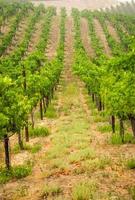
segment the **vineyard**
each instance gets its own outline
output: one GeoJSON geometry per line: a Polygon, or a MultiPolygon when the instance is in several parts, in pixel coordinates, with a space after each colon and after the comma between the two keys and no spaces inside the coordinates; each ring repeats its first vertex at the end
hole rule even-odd
{"type": "Polygon", "coordinates": [[[11,2],[0,0],[0,122],[0,200],[77,200],[135,200],[135,15],[135,3],[122,3],[116,7],[112,7],[105,9],[92,10],[73,8],[70,14],[66,8],[61,8],[58,13],[56,7],[47,7],[42,4],[36,7],[32,3],[15,1],[11,2]]]}

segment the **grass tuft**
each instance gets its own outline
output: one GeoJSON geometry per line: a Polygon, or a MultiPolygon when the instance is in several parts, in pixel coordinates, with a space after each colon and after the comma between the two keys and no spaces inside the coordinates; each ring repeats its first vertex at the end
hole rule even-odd
{"type": "Polygon", "coordinates": [[[1,168],[0,171],[0,184],[3,184],[13,179],[20,179],[27,176],[31,174],[32,170],[32,166],[30,164],[28,165],[22,165],[13,167],[9,170],[5,169],[6,168],[1,168]]]}
{"type": "Polygon", "coordinates": [[[61,159],[56,159],[52,160],[52,162],[50,164],[50,168],[53,169],[65,170],[69,168],[67,167],[69,167],[67,163],[65,163],[65,161],[61,159]]]}
{"type": "Polygon", "coordinates": [[[135,186],[134,186],[130,188],[129,189],[129,193],[132,199],[133,200],[135,200],[135,186]]]}
{"type": "Polygon", "coordinates": [[[88,181],[85,181],[81,182],[74,186],[72,190],[72,200],[87,200],[94,199],[95,194],[97,190],[97,186],[94,182],[90,181],[92,182],[88,181]]]}
{"type": "MultiPolygon", "coordinates": [[[[39,152],[40,151],[42,147],[41,144],[37,143],[35,144],[33,145],[35,146],[31,146],[27,144],[24,144],[23,148],[24,146],[23,151],[28,151],[34,154],[35,153],[39,152]]],[[[22,150],[20,148],[18,144],[14,146],[12,150],[13,153],[16,154],[20,153],[22,150]]]]}
{"type": "Polygon", "coordinates": [[[119,134],[113,134],[111,137],[111,142],[110,140],[111,144],[116,145],[124,144],[122,143],[122,139],[119,134]]]}
{"type": "Polygon", "coordinates": [[[131,158],[133,159],[128,160],[126,164],[128,169],[135,169],[135,158],[131,158]]]}
{"type": "Polygon", "coordinates": [[[37,144],[39,143],[35,144],[33,147],[32,146],[30,151],[33,155],[34,154],[40,151],[42,148],[41,144],[37,144]]]}
{"type": "Polygon", "coordinates": [[[57,116],[56,109],[55,109],[53,104],[50,104],[45,114],[45,117],[50,118],[57,118],[57,116]]]}
{"type": "Polygon", "coordinates": [[[44,199],[48,197],[57,196],[62,192],[62,190],[59,185],[55,184],[51,184],[53,185],[45,185],[43,189],[42,196],[44,199]]]}
{"type": "MultiPolygon", "coordinates": [[[[123,144],[121,136],[117,133],[116,133],[111,136],[111,140],[110,143],[114,145],[119,145],[123,144]]],[[[132,135],[128,133],[126,133],[124,137],[124,143],[135,143],[135,142],[132,135]]]]}
{"type": "Polygon", "coordinates": [[[44,127],[35,127],[35,128],[30,130],[30,136],[33,137],[45,137],[49,135],[50,135],[50,130],[49,132],[48,128],[44,127]]]}
{"type": "Polygon", "coordinates": [[[90,148],[84,148],[86,149],[79,150],[76,152],[72,153],[69,157],[69,161],[70,163],[74,163],[85,160],[90,159],[94,159],[96,155],[94,150],[90,148]]]}
{"type": "Polygon", "coordinates": [[[112,129],[111,125],[103,125],[98,127],[98,131],[100,131],[102,133],[107,133],[112,131],[112,129]]]}
{"type": "Polygon", "coordinates": [[[100,157],[102,158],[97,158],[90,160],[88,160],[84,161],[78,169],[75,169],[74,173],[77,174],[87,173],[88,175],[92,175],[90,174],[100,169],[105,169],[105,167],[111,164],[111,162],[110,158],[106,157],[100,157]]]}

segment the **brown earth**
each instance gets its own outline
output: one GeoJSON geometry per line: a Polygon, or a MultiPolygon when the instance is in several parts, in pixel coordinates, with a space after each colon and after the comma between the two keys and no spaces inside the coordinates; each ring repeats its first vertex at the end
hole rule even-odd
{"type": "Polygon", "coordinates": [[[28,20],[31,15],[31,12],[30,15],[26,17],[24,17],[20,23],[16,32],[14,38],[13,38],[11,43],[10,46],[9,45],[5,52],[5,54],[9,54],[8,55],[12,53],[22,41],[24,37],[23,37],[27,28],[28,28],[28,21],[30,20],[28,20]]]}
{"type": "Polygon", "coordinates": [[[0,29],[1,29],[0,41],[1,43],[1,40],[5,35],[9,33],[11,24],[12,24],[15,19],[15,16],[10,16],[12,17],[8,18],[6,22],[1,25],[0,29]]]}
{"type": "Polygon", "coordinates": [[[94,24],[96,32],[96,34],[99,38],[101,40],[102,46],[103,44],[105,54],[109,55],[110,57],[111,55],[111,51],[109,46],[105,35],[102,27],[100,23],[97,19],[94,19],[94,24]]]}
{"type": "Polygon", "coordinates": [[[13,38],[11,43],[10,46],[9,45],[5,52],[5,54],[9,54],[8,55],[14,51],[16,47],[20,44],[23,38],[23,36],[25,33],[26,27],[27,29],[28,21],[28,17],[25,17],[20,23],[16,32],[14,38],[13,38]]]}
{"type": "Polygon", "coordinates": [[[107,20],[107,24],[110,35],[119,43],[120,43],[120,39],[113,25],[108,21],[107,20]]]}
{"type": "Polygon", "coordinates": [[[37,46],[40,39],[42,31],[43,24],[44,22],[44,17],[46,17],[42,14],[39,20],[36,22],[32,36],[29,43],[27,52],[28,54],[35,50],[36,48],[36,44],[37,46]]]}
{"type": "Polygon", "coordinates": [[[50,33],[49,41],[47,46],[46,55],[49,60],[52,60],[57,54],[57,50],[59,43],[59,41],[60,37],[59,39],[60,33],[59,27],[60,25],[60,20],[59,16],[54,16],[52,20],[52,23],[50,33]]]}
{"type": "Polygon", "coordinates": [[[93,57],[94,57],[94,51],[91,46],[91,42],[89,32],[88,22],[85,18],[81,18],[81,37],[84,47],[85,48],[88,55],[88,56],[93,57]]]}

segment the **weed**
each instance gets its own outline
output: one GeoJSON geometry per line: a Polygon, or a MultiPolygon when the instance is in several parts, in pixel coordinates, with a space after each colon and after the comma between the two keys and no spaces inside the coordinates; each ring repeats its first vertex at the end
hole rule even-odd
{"type": "Polygon", "coordinates": [[[80,166],[79,167],[74,169],[73,174],[77,175],[82,174],[84,174],[86,172],[84,167],[80,166]]]}
{"type": "MultiPolygon", "coordinates": [[[[36,153],[42,149],[40,148],[42,148],[40,144],[36,143],[38,144],[36,144],[33,146],[27,145],[29,144],[24,144],[23,149],[23,151],[26,150],[24,151],[28,151],[34,154],[35,153],[36,153]]],[[[16,154],[17,154],[21,152],[21,150],[18,144],[17,145],[16,144],[12,150],[13,153],[16,154]]]]}
{"type": "MultiPolygon", "coordinates": [[[[113,134],[112,134],[110,143],[114,145],[119,145],[123,144],[121,136],[117,133],[113,134]]],[[[134,143],[135,141],[133,140],[133,136],[131,134],[127,133],[126,133],[124,137],[124,143],[132,143],[130,142],[134,143]]]]}
{"type": "Polygon", "coordinates": [[[56,110],[53,105],[54,104],[50,104],[46,112],[45,117],[50,118],[57,118],[57,115],[56,110]]]}
{"type": "MultiPolygon", "coordinates": [[[[21,152],[20,146],[17,144],[13,147],[12,152],[15,154],[17,154],[21,152]]],[[[27,144],[24,144],[23,146],[23,150],[29,150],[27,151],[31,150],[31,146],[27,144]]]]}
{"type": "Polygon", "coordinates": [[[60,170],[66,170],[68,168],[68,164],[64,162],[66,161],[59,159],[55,159],[51,162],[50,166],[52,169],[56,169],[56,168],[60,170]]]}
{"type": "Polygon", "coordinates": [[[31,174],[32,170],[32,166],[30,165],[22,165],[13,167],[9,170],[5,169],[6,168],[1,168],[0,171],[0,184],[3,184],[13,179],[20,179],[27,176],[31,174]]]}
{"type": "Polygon", "coordinates": [[[107,117],[100,115],[98,114],[100,113],[96,113],[92,115],[96,115],[94,117],[94,122],[98,123],[99,122],[107,122],[108,121],[107,117]]]}
{"type": "Polygon", "coordinates": [[[34,129],[30,129],[30,136],[33,137],[45,137],[49,135],[50,135],[50,131],[45,127],[35,127],[34,129]]]}
{"type": "Polygon", "coordinates": [[[37,144],[39,143],[36,144],[32,147],[31,148],[30,152],[34,154],[40,151],[42,147],[41,144],[37,144]]]}
{"type": "Polygon", "coordinates": [[[90,173],[91,173],[99,169],[103,169],[112,162],[111,161],[108,157],[100,157],[102,158],[98,158],[91,160],[87,160],[81,164],[83,165],[81,166],[82,170],[83,171],[89,174],[90,173]]]}
{"type": "Polygon", "coordinates": [[[78,150],[78,151],[71,154],[69,158],[70,163],[76,163],[76,162],[85,160],[90,159],[94,159],[96,155],[95,156],[95,151],[94,150],[89,148],[84,148],[86,149],[78,150]]]}
{"type": "Polygon", "coordinates": [[[60,143],[59,144],[51,148],[46,154],[45,159],[50,159],[48,160],[53,159],[55,159],[66,155],[64,154],[67,154],[67,150],[68,151],[64,144],[61,143],[61,146],[60,143]]]}
{"type": "Polygon", "coordinates": [[[19,179],[20,179],[27,176],[31,173],[32,169],[30,165],[21,165],[23,166],[18,166],[13,168],[12,171],[14,178],[19,179]]]}
{"type": "Polygon", "coordinates": [[[78,89],[75,84],[76,83],[70,83],[68,86],[68,88],[67,86],[65,92],[64,90],[64,95],[69,97],[70,95],[70,97],[78,95],[78,89]]]}
{"type": "Polygon", "coordinates": [[[130,143],[135,144],[135,139],[131,133],[126,133],[124,139],[125,144],[126,143],[130,143]]]}
{"type": "Polygon", "coordinates": [[[120,135],[118,134],[112,134],[110,143],[114,145],[118,145],[123,144],[122,141],[122,139],[120,135]]]}
{"type": "Polygon", "coordinates": [[[90,200],[94,199],[95,194],[97,190],[97,187],[96,183],[88,181],[85,181],[81,182],[75,185],[72,190],[72,200],[88,200],[92,199],[90,200]]]}
{"type": "Polygon", "coordinates": [[[15,146],[11,149],[12,153],[17,154],[21,152],[20,148],[18,144],[15,144],[17,145],[13,145],[15,146]]]}
{"type": "Polygon", "coordinates": [[[129,193],[132,199],[133,200],[135,200],[135,186],[134,186],[130,188],[129,189],[129,193]]]}
{"type": "Polygon", "coordinates": [[[132,159],[128,160],[126,164],[128,169],[135,169],[135,158],[130,158],[132,159]]]}
{"type": "Polygon", "coordinates": [[[24,197],[28,195],[28,186],[23,185],[23,186],[17,188],[16,193],[17,198],[19,196],[20,197],[24,197]]]}
{"type": "Polygon", "coordinates": [[[55,184],[51,184],[53,185],[45,185],[43,189],[42,196],[44,198],[50,197],[53,196],[58,196],[62,191],[62,190],[59,185],[55,184]]]}
{"type": "Polygon", "coordinates": [[[102,132],[100,133],[105,133],[113,131],[112,130],[112,129],[111,125],[103,125],[98,127],[98,131],[102,132]]]}

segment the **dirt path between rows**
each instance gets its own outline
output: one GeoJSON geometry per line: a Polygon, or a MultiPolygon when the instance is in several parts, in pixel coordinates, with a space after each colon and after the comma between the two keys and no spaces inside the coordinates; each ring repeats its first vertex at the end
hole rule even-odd
{"type": "Polygon", "coordinates": [[[100,23],[97,19],[94,19],[94,24],[97,36],[98,36],[101,41],[102,45],[103,45],[105,54],[109,55],[110,57],[111,55],[111,50],[110,49],[106,38],[104,32],[100,23]]]}
{"type": "Polygon", "coordinates": [[[9,17],[5,23],[6,24],[2,24],[1,27],[1,29],[0,42],[1,40],[5,35],[9,33],[11,24],[12,24],[15,18],[14,14],[13,16],[9,17]]]}
{"type": "Polygon", "coordinates": [[[56,57],[57,53],[58,43],[59,45],[60,30],[59,26],[60,22],[60,17],[58,16],[54,16],[52,20],[52,24],[51,28],[49,41],[47,47],[46,55],[49,60],[51,60],[56,57]]]}
{"type": "Polygon", "coordinates": [[[107,20],[107,24],[110,35],[116,40],[116,42],[120,43],[120,39],[115,29],[112,24],[108,21],[107,20]]]}
{"type": "Polygon", "coordinates": [[[12,39],[12,41],[10,45],[8,47],[5,52],[5,54],[9,54],[8,55],[12,53],[22,41],[24,37],[25,32],[28,27],[29,18],[32,14],[31,12],[30,15],[26,17],[23,18],[21,22],[20,22],[17,30],[16,31],[15,35],[12,39]]]}
{"type": "Polygon", "coordinates": [[[38,44],[41,36],[43,24],[44,24],[44,19],[45,15],[43,13],[40,17],[40,19],[36,22],[32,36],[29,43],[27,52],[28,54],[34,51],[35,49],[36,51],[36,47],[38,44]]]}
{"type": "Polygon", "coordinates": [[[94,53],[95,55],[94,51],[91,46],[91,42],[89,32],[88,22],[85,18],[81,18],[81,37],[84,47],[85,48],[87,53],[90,57],[94,57],[94,53]]]}

